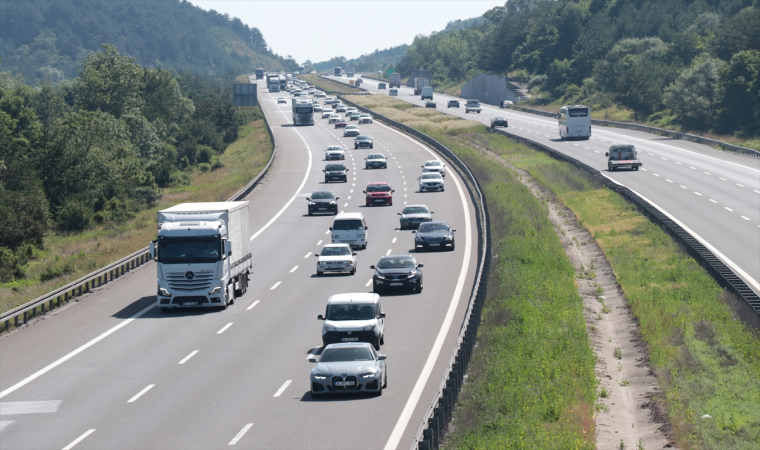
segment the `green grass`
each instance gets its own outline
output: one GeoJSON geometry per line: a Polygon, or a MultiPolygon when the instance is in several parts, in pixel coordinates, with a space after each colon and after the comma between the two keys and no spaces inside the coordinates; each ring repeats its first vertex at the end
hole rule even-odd
{"type": "Polygon", "coordinates": [[[727,296],[712,278],[667,235],[618,195],[598,184],[587,173],[496,135],[471,136],[479,145],[487,146],[518,167],[526,170],[543,185],[553,191],[562,202],[574,212],[582,225],[590,231],[608,259],[625,294],[649,349],[651,361],[661,386],[677,445],[681,448],[757,449],[760,440],[760,337],[756,331],[735,316],[725,300],[727,296]],[[712,419],[700,419],[707,413],[712,419]]]}
{"type": "Polygon", "coordinates": [[[240,189],[263,168],[270,157],[272,150],[268,129],[259,112],[256,120],[241,128],[239,139],[230,145],[219,158],[222,167],[212,171],[192,173],[190,185],[167,190],[154,208],[139,212],[136,217],[123,223],[112,223],[77,234],[51,234],[45,237],[43,250],[36,250],[33,258],[25,269],[26,278],[12,283],[0,284],[0,311],[5,312],[79,278],[84,275],[145,247],[156,235],[155,221],[157,211],[182,202],[224,201],[240,189]]]}
{"type": "Polygon", "coordinates": [[[322,90],[327,91],[338,92],[348,94],[364,92],[359,88],[320,77],[315,74],[306,74],[304,75],[299,75],[298,77],[322,90]]]}

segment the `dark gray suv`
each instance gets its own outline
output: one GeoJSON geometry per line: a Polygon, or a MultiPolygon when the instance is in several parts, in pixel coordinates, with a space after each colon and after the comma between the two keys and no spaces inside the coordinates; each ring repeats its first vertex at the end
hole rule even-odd
{"type": "Polygon", "coordinates": [[[331,164],[327,164],[323,171],[325,174],[325,182],[338,181],[347,182],[347,172],[350,170],[342,163],[335,163],[331,164]]]}

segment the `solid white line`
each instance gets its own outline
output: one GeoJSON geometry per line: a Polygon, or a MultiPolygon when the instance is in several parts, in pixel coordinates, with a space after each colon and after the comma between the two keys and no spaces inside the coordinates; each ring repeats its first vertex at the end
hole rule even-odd
{"type": "Polygon", "coordinates": [[[231,446],[236,444],[245,434],[253,425],[253,423],[247,423],[242,429],[242,430],[227,444],[231,446]]]}
{"type": "Polygon", "coordinates": [[[62,449],[63,450],[70,450],[79,443],[95,431],[95,429],[90,429],[62,449]]]}
{"type": "Polygon", "coordinates": [[[273,396],[274,397],[279,397],[291,383],[293,381],[291,380],[287,380],[273,396]]]}
{"type": "Polygon", "coordinates": [[[303,188],[309,176],[312,165],[312,155],[311,150],[308,144],[301,134],[294,128],[291,128],[303,141],[306,147],[308,156],[308,165],[303,179],[300,185],[296,190],[295,194],[291,198],[276,215],[260,229],[256,233],[251,236],[250,240],[252,241],[269,227],[277,219],[284,213],[287,208],[291,205],[303,188]]]}
{"type": "Polygon", "coordinates": [[[760,194],[760,191],[756,190],[753,189],[754,192],[760,194]]]}
{"type": "Polygon", "coordinates": [[[226,325],[222,327],[223,328],[215,333],[217,334],[221,334],[228,330],[226,329],[232,326],[232,322],[231,322],[226,325]]]}
{"type": "Polygon", "coordinates": [[[648,171],[648,170],[642,167],[641,166],[641,170],[644,171],[648,171]]]}
{"type": "Polygon", "coordinates": [[[281,281],[279,281],[273,285],[270,289],[271,290],[273,290],[277,288],[281,283],[281,281]]]}
{"type": "Polygon", "coordinates": [[[133,321],[155,307],[155,303],[147,307],[136,314],[110,329],[73,351],[19,382],[0,393],[0,398],[2,398],[41,376],[85,350],[133,321]]]}
{"type": "Polygon", "coordinates": [[[371,278],[365,285],[365,287],[367,287],[371,285],[373,281],[371,278]]]}
{"type": "Polygon", "coordinates": [[[396,243],[397,239],[395,236],[392,241],[392,243],[396,243]]]}
{"type": "Polygon", "coordinates": [[[180,361],[179,360],[178,364],[182,365],[194,356],[199,352],[198,350],[194,350],[188,355],[180,361]]]}
{"type": "Polygon", "coordinates": [[[290,271],[290,273],[292,273],[296,271],[299,266],[294,266],[290,271]]]}
{"type": "MultiPolygon", "coordinates": [[[[457,283],[447,312],[438,334],[427,359],[401,414],[385,446],[385,450],[391,450],[397,448],[405,430],[420,399],[423,390],[429,379],[450,328],[460,300],[469,268],[470,259],[472,250],[471,219],[465,194],[458,177],[452,176],[457,188],[463,209],[465,228],[465,246],[462,265],[457,283]]],[[[437,159],[437,156],[434,152],[411,138],[386,126],[384,127],[395,132],[423,148],[437,159]]]]}
{"type": "Polygon", "coordinates": [[[246,309],[246,310],[250,310],[254,308],[260,301],[261,300],[256,300],[247,308],[246,309]]]}
{"type": "Polygon", "coordinates": [[[131,398],[128,402],[128,403],[132,403],[134,402],[151,389],[156,385],[154,384],[150,384],[131,398]]]}
{"type": "Polygon", "coordinates": [[[307,259],[310,255],[311,257],[312,252],[308,252],[305,256],[304,259],[307,259]]]}

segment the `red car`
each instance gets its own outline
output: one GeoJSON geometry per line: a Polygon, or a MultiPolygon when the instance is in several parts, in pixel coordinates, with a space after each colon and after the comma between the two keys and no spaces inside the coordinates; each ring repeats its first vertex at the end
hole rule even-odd
{"type": "Polygon", "coordinates": [[[393,202],[392,193],[395,192],[391,187],[388,182],[372,182],[367,185],[365,192],[363,191],[365,194],[366,206],[383,205],[392,206],[393,202]]]}
{"type": "Polygon", "coordinates": [[[344,128],[346,127],[348,122],[343,118],[341,118],[334,123],[336,129],[339,128],[344,128]]]}

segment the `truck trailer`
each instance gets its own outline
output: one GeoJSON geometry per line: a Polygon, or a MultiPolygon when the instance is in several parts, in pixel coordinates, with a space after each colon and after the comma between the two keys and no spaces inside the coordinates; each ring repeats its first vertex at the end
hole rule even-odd
{"type": "Polygon", "coordinates": [[[421,100],[427,100],[425,99],[432,100],[433,98],[433,90],[432,86],[426,86],[422,88],[421,93],[421,100]]]}
{"type": "Polygon", "coordinates": [[[247,290],[249,278],[252,271],[252,257],[250,249],[249,201],[227,202],[184,203],[157,212],[158,238],[149,244],[150,256],[157,261],[157,306],[163,311],[176,308],[191,307],[206,307],[224,309],[238,297],[242,296],[247,290]]]}
{"type": "Polygon", "coordinates": [[[427,86],[429,86],[429,80],[426,78],[415,78],[414,83],[414,95],[421,95],[422,93],[422,89],[427,86]]]}
{"type": "Polygon", "coordinates": [[[339,77],[343,76],[342,75],[342,68],[340,67],[335,67],[334,70],[334,76],[339,77]]]}
{"type": "Polygon", "coordinates": [[[396,88],[400,88],[401,86],[401,75],[398,73],[391,73],[389,76],[389,88],[391,89],[395,87],[396,88]]]}

